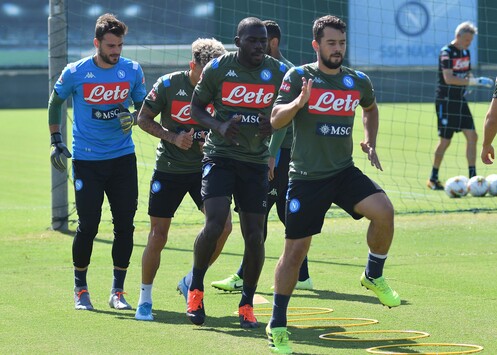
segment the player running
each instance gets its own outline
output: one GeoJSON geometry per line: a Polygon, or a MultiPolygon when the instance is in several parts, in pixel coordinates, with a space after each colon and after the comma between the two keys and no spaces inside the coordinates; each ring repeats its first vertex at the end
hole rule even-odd
{"type": "MultiPolygon", "coordinates": [[[[156,165],[150,184],[149,202],[150,230],[147,243],[142,256],[142,280],[140,296],[135,316],[137,320],[153,321],[152,308],[152,288],[154,279],[160,265],[161,253],[167,243],[169,230],[174,214],[187,192],[200,210],[204,210],[200,192],[201,186],[202,146],[206,132],[190,115],[190,102],[194,88],[199,80],[204,66],[212,59],[224,54],[226,50],[220,42],[214,39],[201,38],[192,43],[192,57],[189,70],[168,74],[159,78],[147,96],[138,117],[138,124],[143,130],[160,139],[156,152],[156,165]],[[161,118],[159,123],[154,120],[160,112],[161,118]]],[[[231,220],[230,215],[226,222],[216,250],[212,257],[212,262],[218,256],[231,230],[231,220]]],[[[188,286],[191,273],[181,280],[178,288],[186,299],[188,286]]]]}
{"type": "Polygon", "coordinates": [[[87,273],[93,247],[93,241],[97,234],[101,216],[101,210],[105,193],[110,205],[114,230],[114,236],[112,248],[113,270],[113,280],[109,302],[110,307],[117,309],[132,309],[124,297],[123,285],[133,248],[134,218],[137,207],[138,187],[135,149],[130,130],[136,121],[136,112],[132,114],[126,109],[133,101],[136,110],[140,108],[146,93],[142,69],[138,63],[120,56],[123,46],[123,39],[127,31],[127,26],[111,14],[104,14],[97,19],[93,43],[96,49],[96,54],[67,65],[55,85],[49,103],[49,121],[53,151],[51,157],[53,166],[63,172],[67,171],[62,156],[72,157],[61,138],[60,129],[62,103],[72,94],[74,111],[73,134],[73,173],[78,225],[72,248],[75,284],[74,293],[75,308],[82,310],[93,310],[87,286],[87,273]]]}
{"type": "Polygon", "coordinates": [[[267,32],[262,20],[250,16],[239,22],[235,43],[238,48],[237,52],[227,54],[211,61],[204,69],[201,80],[196,86],[192,99],[192,117],[202,125],[210,129],[204,148],[202,191],[206,218],[204,227],[196,238],[194,249],[194,260],[192,281],[189,288],[186,314],[193,324],[202,325],[205,319],[204,298],[204,277],[230,211],[231,198],[234,196],[238,208],[242,235],[245,243],[244,258],[244,275],[241,299],[239,305],[239,318],[241,327],[246,328],[258,327],[258,323],[253,313],[253,299],[264,260],[264,221],[267,210],[268,166],[268,141],[272,131],[269,121],[269,117],[278,88],[287,69],[285,65],[265,54],[267,43],[267,32]],[[206,108],[212,102],[215,109],[214,119],[206,108]]]}

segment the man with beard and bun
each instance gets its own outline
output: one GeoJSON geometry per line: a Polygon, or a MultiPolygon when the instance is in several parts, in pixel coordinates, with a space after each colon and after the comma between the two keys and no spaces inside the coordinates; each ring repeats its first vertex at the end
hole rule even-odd
{"type": "Polygon", "coordinates": [[[239,320],[242,328],[259,327],[253,312],[253,299],[265,257],[264,248],[264,221],[267,210],[268,169],[268,141],[272,131],[269,118],[278,88],[287,69],[284,64],[265,54],[267,43],[267,32],[263,22],[259,18],[250,17],[239,21],[235,41],[238,50],[215,59],[205,66],[201,79],[195,89],[191,104],[191,117],[209,130],[204,147],[202,194],[206,217],[204,227],[197,236],[194,247],[194,260],[192,281],[189,287],[186,313],[191,322],[197,325],[203,324],[205,320],[204,297],[204,277],[217,244],[229,215],[232,196],[234,196],[238,210],[242,235],[244,239],[244,275],[241,299],[239,305],[239,320]],[[216,111],[213,118],[207,109],[210,102],[216,111]]]}
{"type": "MultiPolygon", "coordinates": [[[[138,124],[143,130],[160,139],[156,153],[156,166],[151,180],[149,199],[150,231],[147,243],[142,256],[142,281],[139,301],[135,316],[137,320],[153,321],[152,308],[152,290],[153,282],[160,265],[161,253],[167,243],[170,226],[174,214],[187,192],[191,196],[199,210],[203,210],[201,195],[201,181],[202,151],[201,147],[206,132],[197,122],[190,117],[190,102],[194,88],[199,80],[203,67],[212,59],[218,57],[226,52],[222,43],[214,39],[200,38],[192,43],[192,58],[189,71],[180,71],[165,75],[159,78],[146,98],[138,116],[138,124]],[[160,113],[160,123],[153,120],[160,113]]],[[[222,235],[212,261],[218,256],[231,230],[231,218],[228,218],[222,235]]],[[[190,282],[191,274],[187,274],[180,282],[177,289],[187,298],[187,286],[190,282]]]]}
{"type": "MultiPolygon", "coordinates": [[[[272,207],[276,205],[277,213],[280,220],[284,225],[285,221],[286,193],[288,186],[288,174],[290,157],[290,153],[293,137],[293,130],[291,126],[280,129],[274,132],[270,139],[269,150],[270,156],[268,161],[269,175],[268,206],[265,221],[264,238],[267,239],[267,226],[269,214],[272,207]]],[[[268,44],[266,52],[269,55],[285,64],[289,68],[295,66],[285,58],[280,51],[281,31],[279,25],[273,20],[263,20],[268,34],[268,44]]],[[[243,283],[243,260],[238,271],[227,278],[222,280],[212,282],[211,286],[228,292],[241,291],[243,283]]],[[[307,256],[303,262],[299,271],[299,277],[295,289],[308,290],[313,289],[312,281],[309,275],[307,256]]]]}
{"type": "Polygon", "coordinates": [[[390,288],[383,276],[383,267],[393,238],[394,226],[394,209],[385,192],[355,166],[352,157],[353,144],[352,137],[355,110],[359,104],[362,108],[365,139],[360,144],[363,152],[367,154],[372,166],[382,170],[376,151],[379,115],[373,88],[369,78],[364,73],[342,66],[346,48],[346,24],[336,16],[327,15],[314,21],[312,46],[317,55],[317,62],[290,69],[283,81],[271,115],[271,123],[275,130],[293,123],[294,137],[290,166],[290,179],[287,197],[285,243],[284,249],[275,269],[275,284],[272,316],[266,328],[270,349],[276,353],[291,353],[287,328],[287,310],[291,295],[298,278],[299,268],[310,247],[312,236],[321,232],[326,212],[333,202],[356,219],[364,217],[370,220],[367,236],[369,250],[368,261],[360,279],[362,285],[375,292],[381,303],[389,307],[400,306],[399,294],[390,288]]]}
{"type": "Polygon", "coordinates": [[[146,91],[142,69],[138,63],[120,56],[123,46],[123,39],[127,32],[127,26],[111,14],[105,14],[97,18],[93,43],[96,49],[96,54],[67,65],[55,85],[49,101],[48,111],[52,148],[51,159],[53,166],[62,172],[66,171],[63,155],[68,158],[72,156],[63,142],[60,132],[62,103],[72,94],[74,112],[73,129],[73,171],[76,207],[78,215],[78,225],[72,248],[75,283],[74,293],[75,309],[92,310],[93,306],[90,300],[87,283],[87,272],[92,252],[94,238],[97,234],[101,216],[101,210],[105,193],[110,205],[114,227],[114,238],[112,247],[113,271],[113,281],[109,303],[110,307],[117,309],[132,309],[124,297],[123,287],[133,248],[134,218],[137,207],[138,187],[135,148],[132,138],[131,129],[136,122],[137,111],[130,113],[127,108],[133,101],[136,111],[140,108],[145,97],[146,91]]]}

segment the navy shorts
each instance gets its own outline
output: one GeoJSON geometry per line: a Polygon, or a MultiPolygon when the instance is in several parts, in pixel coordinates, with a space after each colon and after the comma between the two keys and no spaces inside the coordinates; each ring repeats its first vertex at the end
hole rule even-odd
{"type": "Polygon", "coordinates": [[[475,130],[474,121],[467,102],[465,99],[460,100],[437,100],[435,104],[438,121],[438,136],[442,138],[449,139],[453,138],[453,134],[459,132],[464,129],[471,130],[475,130]]]}
{"type": "Polygon", "coordinates": [[[161,218],[172,218],[182,201],[187,192],[200,210],[203,205],[200,192],[201,188],[201,173],[179,174],[166,173],[155,170],[150,183],[148,215],[161,218]]]}
{"type": "Polygon", "coordinates": [[[209,198],[225,196],[231,199],[232,195],[236,202],[237,210],[248,213],[267,214],[268,170],[267,164],[260,164],[241,161],[223,157],[204,157],[203,161],[202,188],[201,192],[203,201],[209,198]]]}
{"type": "Polygon", "coordinates": [[[329,178],[318,180],[291,180],[288,188],[286,212],[286,238],[291,239],[300,239],[320,233],[326,213],[333,203],[340,207],[355,219],[361,219],[363,216],[354,212],[354,206],[367,197],[378,192],[385,193],[377,184],[365,175],[357,167],[352,166],[329,178]]]}

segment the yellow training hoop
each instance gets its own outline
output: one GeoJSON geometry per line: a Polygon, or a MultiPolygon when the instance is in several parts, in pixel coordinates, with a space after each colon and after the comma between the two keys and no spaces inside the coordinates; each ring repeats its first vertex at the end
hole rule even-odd
{"type": "Polygon", "coordinates": [[[332,324],[328,325],[308,325],[292,324],[288,324],[289,327],[304,329],[315,329],[324,328],[343,327],[347,327],[364,326],[378,323],[379,321],[374,319],[362,318],[337,317],[331,317],[327,318],[326,317],[322,318],[311,318],[293,319],[286,321],[289,323],[299,322],[318,321],[325,321],[348,320],[353,320],[364,321],[360,323],[339,324],[333,325],[332,324]]]}
{"type": "Polygon", "coordinates": [[[373,347],[366,349],[367,352],[375,354],[383,354],[408,355],[413,353],[383,351],[378,349],[392,348],[407,347],[422,346],[443,347],[461,347],[472,348],[472,349],[460,351],[436,352],[431,352],[415,353],[421,355],[437,355],[460,354],[466,354],[475,353],[479,352],[483,350],[483,346],[468,344],[446,343],[417,343],[415,344],[406,344],[390,345],[373,347]]]}
{"type": "MultiPolygon", "coordinates": [[[[288,317],[297,316],[305,316],[323,314],[330,313],[334,311],[334,310],[330,308],[312,307],[288,307],[288,310],[310,310],[309,312],[289,313],[287,315],[288,317]]],[[[273,309],[268,307],[266,308],[260,308],[254,309],[254,316],[271,316],[271,313],[257,313],[255,312],[271,310],[273,309]]]]}
{"type": "Polygon", "coordinates": [[[411,340],[428,337],[431,335],[425,332],[412,330],[371,330],[369,331],[353,331],[333,332],[320,335],[319,338],[321,339],[333,341],[353,341],[357,342],[376,341],[388,341],[407,340],[411,340]],[[369,333],[374,333],[378,334],[389,333],[397,333],[418,334],[416,335],[399,338],[378,338],[356,339],[348,339],[333,337],[328,336],[342,336],[352,334],[367,334],[369,333]]]}

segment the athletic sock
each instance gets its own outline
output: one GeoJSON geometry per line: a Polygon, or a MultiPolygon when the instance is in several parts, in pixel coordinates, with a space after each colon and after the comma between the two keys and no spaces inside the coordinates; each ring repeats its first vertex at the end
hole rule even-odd
{"type": "Polygon", "coordinates": [[[374,253],[369,252],[368,257],[368,261],[366,265],[366,276],[371,279],[375,279],[381,277],[383,273],[384,264],[387,257],[387,255],[374,254],[374,253]]]}
{"type": "Polygon", "coordinates": [[[433,166],[430,178],[431,181],[436,181],[440,178],[438,178],[439,170],[440,169],[438,169],[434,167],[433,166]]]}
{"type": "Polygon", "coordinates": [[[203,269],[199,269],[194,267],[192,270],[192,280],[189,289],[191,291],[197,289],[202,292],[204,291],[204,286],[203,282],[205,274],[207,270],[207,268],[203,269]]]}
{"type": "Polygon", "coordinates": [[[113,281],[112,288],[115,289],[124,289],[124,283],[127,271],[127,270],[118,269],[114,269],[113,272],[113,281]]]}
{"type": "Polygon", "coordinates": [[[236,274],[237,274],[242,280],[244,275],[243,272],[243,261],[240,265],[238,270],[236,274]]]}
{"type": "Polygon", "coordinates": [[[476,167],[474,166],[469,166],[468,171],[469,169],[469,178],[471,178],[477,175],[476,172],[476,167]]]}
{"type": "Polygon", "coordinates": [[[299,272],[299,276],[298,281],[305,281],[310,277],[309,275],[308,264],[308,260],[307,256],[306,256],[301,265],[299,272]]]}
{"type": "Polygon", "coordinates": [[[286,327],[287,323],[287,310],[291,295],[283,295],[274,293],[274,298],[272,316],[270,320],[270,328],[282,327],[286,327]]]}
{"type": "Polygon", "coordinates": [[[142,282],[140,290],[140,296],[139,298],[138,305],[140,305],[144,303],[147,303],[152,304],[152,290],[153,284],[143,284],[142,282]]]}
{"type": "Polygon", "coordinates": [[[86,278],[88,269],[83,270],[85,271],[74,270],[74,273],[75,287],[85,287],[87,286],[87,282],[86,278]]]}
{"type": "Polygon", "coordinates": [[[241,301],[240,299],[239,307],[241,307],[247,304],[248,304],[253,307],[253,299],[256,291],[256,287],[251,287],[244,285],[243,284],[242,294],[241,301]]]}

